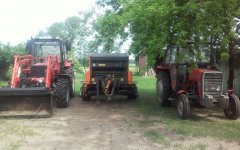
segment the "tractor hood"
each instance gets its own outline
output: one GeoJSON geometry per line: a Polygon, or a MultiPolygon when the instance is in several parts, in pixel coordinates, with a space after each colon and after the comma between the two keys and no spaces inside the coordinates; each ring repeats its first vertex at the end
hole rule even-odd
{"type": "Polygon", "coordinates": [[[200,81],[202,77],[203,74],[207,72],[210,73],[221,73],[221,72],[213,70],[199,68],[195,68],[194,70],[193,68],[189,75],[189,80],[198,81],[200,81]]]}

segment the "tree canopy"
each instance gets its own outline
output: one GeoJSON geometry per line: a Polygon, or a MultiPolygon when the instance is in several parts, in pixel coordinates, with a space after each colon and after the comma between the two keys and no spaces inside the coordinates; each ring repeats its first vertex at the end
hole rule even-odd
{"type": "Polygon", "coordinates": [[[223,52],[229,52],[229,42],[238,37],[234,31],[234,18],[240,16],[239,11],[239,0],[226,0],[228,1],[210,0],[203,1],[195,0],[190,1],[188,0],[171,0],[167,1],[163,0],[151,0],[147,1],[137,0],[130,1],[124,0],[111,1],[107,0],[98,0],[98,4],[103,7],[112,6],[112,8],[106,11],[105,15],[99,18],[98,19],[95,25],[95,29],[99,35],[99,36],[95,38],[101,41],[99,45],[104,45],[106,49],[110,49],[113,45],[113,41],[120,37],[124,41],[128,35],[133,40],[129,51],[134,54],[142,53],[148,56],[150,61],[155,57],[162,54],[161,49],[167,45],[170,44],[184,45],[186,40],[191,40],[196,42],[196,44],[209,42],[215,47],[219,47],[222,53],[222,57],[227,55],[223,52]]]}
{"type": "MultiPolygon", "coordinates": [[[[169,44],[174,44],[180,46],[185,46],[187,41],[195,41],[194,49],[198,50],[199,43],[209,43],[212,50],[219,60],[228,60],[229,66],[229,78],[234,78],[234,68],[239,66],[234,55],[240,47],[240,4],[239,0],[227,0],[223,1],[215,0],[207,0],[203,1],[199,0],[149,0],[145,1],[141,0],[97,0],[97,4],[101,7],[82,12],[77,16],[68,17],[64,22],[57,22],[51,25],[46,29],[39,32],[38,36],[49,36],[55,38],[59,38],[66,42],[69,42],[73,45],[74,55],[86,57],[90,52],[119,52],[122,45],[126,42],[130,43],[128,52],[137,55],[141,53],[148,56],[148,64],[153,65],[156,57],[162,57],[163,53],[162,49],[169,44]]],[[[230,87],[233,84],[229,82],[230,87]]],[[[6,44],[4,48],[7,49],[6,44]]]]}

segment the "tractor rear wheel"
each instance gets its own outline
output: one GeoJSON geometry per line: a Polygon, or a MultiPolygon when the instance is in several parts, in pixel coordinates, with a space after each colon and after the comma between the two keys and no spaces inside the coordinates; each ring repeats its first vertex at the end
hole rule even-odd
{"type": "Polygon", "coordinates": [[[65,73],[66,73],[71,77],[70,82],[71,82],[70,85],[71,85],[70,92],[70,96],[73,97],[74,97],[75,85],[75,78],[74,69],[71,67],[65,69],[65,73]]]}
{"type": "Polygon", "coordinates": [[[229,102],[227,108],[224,109],[224,113],[226,117],[227,118],[233,120],[235,120],[239,118],[240,114],[240,104],[239,100],[237,96],[233,94],[229,94],[229,102]]]}
{"type": "Polygon", "coordinates": [[[159,72],[157,76],[156,91],[157,100],[158,100],[161,106],[170,106],[171,102],[168,99],[171,95],[172,92],[170,78],[169,80],[169,75],[165,72],[159,72]]]}
{"type": "Polygon", "coordinates": [[[55,88],[56,94],[55,99],[57,106],[57,107],[61,108],[65,108],[69,105],[70,95],[70,83],[69,79],[65,78],[59,78],[57,81],[56,86],[56,90],[55,88]]]}
{"type": "Polygon", "coordinates": [[[181,94],[177,96],[177,112],[179,117],[184,120],[189,118],[190,114],[190,106],[188,98],[186,94],[181,94]]]}

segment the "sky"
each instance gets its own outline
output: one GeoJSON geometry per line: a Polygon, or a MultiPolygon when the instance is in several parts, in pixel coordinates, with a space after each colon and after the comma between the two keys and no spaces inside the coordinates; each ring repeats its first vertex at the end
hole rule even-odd
{"type": "Polygon", "coordinates": [[[0,43],[9,43],[13,45],[23,42],[25,42],[33,36],[33,37],[41,30],[43,30],[48,27],[55,22],[59,22],[64,21],[67,17],[74,16],[78,15],[78,12],[91,8],[94,4],[95,0],[0,0],[0,43]]]}

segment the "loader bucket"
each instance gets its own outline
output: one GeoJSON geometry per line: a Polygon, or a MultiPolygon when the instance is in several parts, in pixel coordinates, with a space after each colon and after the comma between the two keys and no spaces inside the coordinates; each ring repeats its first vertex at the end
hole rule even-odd
{"type": "Polygon", "coordinates": [[[47,88],[37,88],[33,87],[35,88],[0,88],[0,117],[51,117],[53,113],[53,102],[51,93],[49,89],[47,88]]]}

